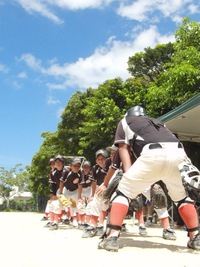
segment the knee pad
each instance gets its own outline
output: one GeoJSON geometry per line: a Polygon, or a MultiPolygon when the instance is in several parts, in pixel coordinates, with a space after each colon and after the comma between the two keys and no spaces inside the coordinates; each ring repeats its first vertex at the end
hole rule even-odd
{"type": "Polygon", "coordinates": [[[160,185],[155,183],[151,188],[151,202],[152,206],[156,209],[161,209],[167,207],[167,198],[164,192],[164,191],[160,185]]]}
{"type": "Polygon", "coordinates": [[[143,203],[143,199],[141,194],[136,197],[137,198],[131,199],[131,200],[129,204],[129,209],[136,212],[138,211],[142,211],[143,207],[144,207],[143,203]]]}
{"type": "Polygon", "coordinates": [[[155,210],[157,214],[159,219],[163,219],[169,217],[169,212],[168,214],[167,208],[164,208],[160,209],[155,209],[155,210]]]}

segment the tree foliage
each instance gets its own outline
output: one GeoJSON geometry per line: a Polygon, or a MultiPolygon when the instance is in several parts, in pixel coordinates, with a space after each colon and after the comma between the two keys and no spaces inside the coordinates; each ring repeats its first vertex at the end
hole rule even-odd
{"type": "Polygon", "coordinates": [[[156,48],[151,48],[149,47],[144,49],[144,52],[140,52],[131,57],[129,57],[128,64],[128,70],[131,74],[134,77],[138,77],[142,78],[148,82],[152,82],[156,81],[159,75],[164,71],[165,71],[165,63],[170,62],[172,56],[174,52],[174,48],[172,43],[167,43],[169,44],[160,44],[155,47],[156,48]]]}
{"type": "Polygon", "coordinates": [[[0,195],[5,197],[9,197],[9,193],[12,189],[14,185],[15,186],[19,188],[19,191],[25,191],[29,189],[29,182],[30,184],[29,175],[29,171],[21,168],[21,164],[18,164],[9,170],[5,169],[4,167],[0,167],[0,195]]]}

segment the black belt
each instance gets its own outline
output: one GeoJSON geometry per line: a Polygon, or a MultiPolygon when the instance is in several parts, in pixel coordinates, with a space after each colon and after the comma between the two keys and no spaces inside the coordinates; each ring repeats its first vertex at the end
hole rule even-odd
{"type": "MultiPolygon", "coordinates": [[[[153,143],[149,145],[149,148],[150,150],[153,149],[163,148],[161,144],[159,143],[153,143]]],[[[182,142],[181,144],[179,141],[178,146],[178,148],[183,148],[182,142]]]]}

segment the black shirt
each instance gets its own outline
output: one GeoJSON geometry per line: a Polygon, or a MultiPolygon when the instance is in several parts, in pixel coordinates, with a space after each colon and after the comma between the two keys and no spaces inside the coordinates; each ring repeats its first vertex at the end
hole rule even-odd
{"type": "Polygon", "coordinates": [[[83,177],[81,182],[79,183],[81,184],[83,188],[91,187],[92,181],[92,173],[90,172],[86,175],[85,176],[83,169],[82,171],[83,177]]]}
{"type": "Polygon", "coordinates": [[[81,183],[83,176],[82,172],[81,171],[80,169],[77,173],[72,172],[71,168],[68,168],[63,171],[62,176],[59,180],[64,182],[64,186],[67,190],[72,191],[74,191],[78,189],[79,182],[80,183],[81,183]],[[74,181],[78,178],[78,182],[74,181]]]}
{"type": "Polygon", "coordinates": [[[106,171],[97,164],[93,166],[92,169],[92,180],[96,182],[98,184],[96,185],[100,185],[104,182],[105,174],[106,176],[106,171]]]}
{"type": "Polygon", "coordinates": [[[53,193],[51,194],[56,195],[57,190],[59,189],[60,182],[60,178],[61,178],[63,173],[63,169],[60,171],[59,171],[56,169],[52,170],[51,169],[49,176],[50,189],[50,193],[53,193]]]}
{"type": "Polygon", "coordinates": [[[128,116],[121,120],[118,125],[115,136],[115,140],[114,144],[117,145],[120,143],[125,143],[131,146],[133,150],[135,155],[139,156],[141,152],[143,147],[147,144],[151,143],[166,142],[178,142],[178,140],[173,133],[169,131],[170,130],[166,128],[163,123],[158,120],[153,118],[148,118],[143,116],[139,116],[131,115],[133,116],[128,116]]]}

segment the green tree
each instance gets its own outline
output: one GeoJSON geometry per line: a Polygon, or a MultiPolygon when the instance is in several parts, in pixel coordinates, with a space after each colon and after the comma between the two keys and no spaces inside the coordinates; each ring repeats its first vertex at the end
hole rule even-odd
{"type": "Polygon", "coordinates": [[[170,62],[172,56],[174,52],[174,48],[172,43],[167,43],[169,44],[160,44],[155,47],[156,48],[151,48],[149,47],[144,49],[144,52],[141,52],[137,53],[133,56],[129,57],[128,64],[128,70],[131,74],[132,76],[136,78],[137,77],[142,78],[146,81],[148,82],[152,82],[156,81],[159,75],[164,71],[165,71],[165,63],[170,62]]]}
{"type": "Polygon", "coordinates": [[[82,111],[85,119],[83,123],[80,128],[80,134],[81,132],[80,141],[80,146],[84,154],[89,160],[94,160],[94,154],[98,149],[103,148],[113,143],[116,126],[118,121],[121,116],[121,109],[123,109],[125,103],[125,99],[121,95],[121,91],[123,87],[122,81],[119,77],[115,79],[106,81],[102,84],[94,91],[93,96],[89,99],[87,99],[87,104],[82,111]]]}
{"type": "Polygon", "coordinates": [[[58,128],[58,135],[60,150],[61,151],[63,150],[62,154],[65,155],[69,156],[82,155],[83,151],[80,146],[79,142],[81,138],[81,134],[80,127],[84,124],[85,120],[85,116],[83,112],[82,112],[85,107],[92,97],[95,89],[89,88],[84,92],[78,91],[74,94],[72,96],[68,102],[63,113],[61,117],[62,121],[59,123],[58,128]]]}
{"type": "Polygon", "coordinates": [[[13,186],[18,187],[20,192],[23,192],[29,189],[29,185],[30,181],[29,177],[30,177],[28,169],[24,169],[20,167],[23,166],[20,164],[18,164],[9,170],[7,170],[3,167],[0,167],[0,195],[4,197],[6,199],[7,203],[7,207],[9,207],[9,200],[10,196],[9,195],[12,190],[13,186]]]}
{"type": "Polygon", "coordinates": [[[176,31],[176,41],[174,44],[174,53],[172,57],[170,62],[168,62],[164,65],[165,71],[161,73],[155,82],[149,84],[147,95],[147,107],[154,116],[158,116],[163,114],[173,109],[187,100],[194,95],[199,92],[200,84],[200,71],[199,67],[200,63],[200,47],[199,43],[200,39],[200,25],[194,22],[190,22],[188,19],[184,19],[183,23],[180,28],[180,29],[176,31]],[[194,35],[198,42],[194,41],[193,39],[194,35]]]}

